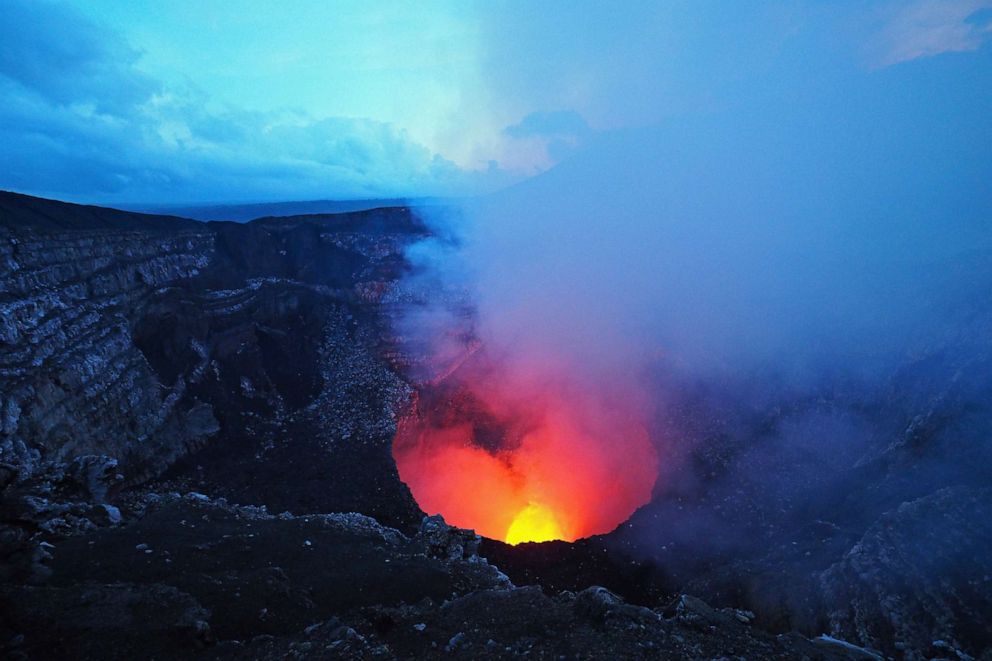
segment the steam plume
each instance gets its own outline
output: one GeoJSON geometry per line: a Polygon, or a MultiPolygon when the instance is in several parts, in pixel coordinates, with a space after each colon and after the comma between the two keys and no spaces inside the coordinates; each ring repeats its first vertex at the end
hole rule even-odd
{"type": "MultiPolygon", "coordinates": [[[[874,380],[947,332],[950,308],[987,282],[987,269],[950,271],[987,247],[992,196],[974,193],[992,174],[982,143],[990,133],[989,119],[976,116],[973,124],[951,126],[928,106],[904,103],[906,91],[958,104],[966,114],[989,102],[989,93],[917,71],[888,69],[866,82],[864,72],[806,87],[799,99],[765,81],[721,111],[655,121],[648,127],[600,131],[574,156],[542,175],[464,207],[456,219],[427,216],[441,235],[452,238],[444,254],[418,249],[418,273],[470,291],[472,314],[422,314],[407,320],[406,333],[428,332],[435,366],[470,352],[463,331],[480,341],[485,357],[466,360],[449,374],[476,402],[475,413],[427,424],[396,447],[403,477],[405,455],[427,460],[430,446],[475,443],[485,454],[515,471],[511,454],[527,442],[502,431],[480,445],[480,426],[447,434],[481,412],[511,427],[521,419],[565,417],[584,431],[570,429],[549,451],[564,472],[583,473],[565,462],[574,452],[607,469],[584,479],[564,500],[573,499],[597,485],[608,485],[593,501],[611,498],[607,475],[628,480],[637,497],[621,497],[627,514],[647,500],[655,478],[643,479],[635,468],[661,467],[663,477],[673,474],[669,450],[681,441],[653,416],[652,409],[670,398],[645,378],[660,371],[686,380],[714,384],[751,382],[748,398],[755,397],[755,380],[767,379],[800,390],[831,375],[874,380]],[[638,437],[650,435],[653,451],[641,452],[638,437]],[[424,429],[445,430],[440,436],[423,435],[424,429]]],[[[490,526],[497,537],[530,502],[518,493],[503,520],[490,526]]],[[[604,531],[621,520],[570,529],[566,538],[604,531]]],[[[422,465],[422,482],[442,479],[443,469],[422,465]]]]}

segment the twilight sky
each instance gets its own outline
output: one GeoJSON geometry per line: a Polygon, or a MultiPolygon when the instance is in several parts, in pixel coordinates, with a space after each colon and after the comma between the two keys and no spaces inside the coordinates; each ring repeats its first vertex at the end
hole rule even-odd
{"type": "MultiPolygon", "coordinates": [[[[851,91],[877,87],[945,116],[947,126],[967,125],[969,141],[977,135],[992,145],[986,119],[992,68],[992,0],[908,0],[901,2],[587,2],[548,0],[524,2],[223,1],[215,0],[0,0],[0,188],[70,200],[105,203],[185,203],[472,194],[494,190],[542,171],[568,157],[596,134],[705,116],[730,121],[763,113],[788,125],[794,105],[851,113],[851,91]],[[937,78],[955,93],[946,101],[926,96],[937,78]]],[[[884,104],[867,102],[854,113],[867,126],[884,104]]],[[[953,128],[936,136],[915,136],[917,141],[956,139],[953,128]]],[[[823,139],[811,132],[798,143],[823,139]]]]}

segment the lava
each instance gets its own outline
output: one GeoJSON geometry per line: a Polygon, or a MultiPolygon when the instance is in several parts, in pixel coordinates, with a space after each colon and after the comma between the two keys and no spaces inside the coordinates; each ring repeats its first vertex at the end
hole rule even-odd
{"type": "Polygon", "coordinates": [[[515,516],[506,533],[505,541],[510,544],[516,544],[526,542],[540,542],[561,539],[564,535],[553,512],[544,506],[531,503],[515,516]]]}
{"type": "Polygon", "coordinates": [[[612,531],[650,498],[658,470],[658,458],[632,394],[613,387],[589,388],[561,375],[551,376],[541,370],[513,370],[489,364],[482,368],[476,360],[441,384],[425,387],[409,412],[400,421],[392,449],[400,475],[425,513],[441,513],[447,522],[511,544],[557,540],[571,540],[612,531]]]}

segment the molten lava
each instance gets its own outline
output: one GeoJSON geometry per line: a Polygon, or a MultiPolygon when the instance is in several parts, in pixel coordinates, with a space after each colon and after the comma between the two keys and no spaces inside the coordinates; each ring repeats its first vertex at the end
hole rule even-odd
{"type": "Polygon", "coordinates": [[[544,506],[532,504],[528,504],[522,511],[516,515],[507,531],[505,541],[510,544],[516,544],[526,542],[539,542],[560,539],[564,536],[562,531],[553,512],[544,506]]]}
{"type": "Polygon", "coordinates": [[[415,407],[401,419],[393,447],[399,473],[423,511],[442,514],[449,524],[474,529],[482,535],[512,543],[570,540],[611,531],[650,499],[658,469],[658,457],[629,393],[609,388],[594,391],[563,378],[550,378],[542,372],[523,372],[475,364],[462,366],[454,377],[422,391],[415,407]]]}

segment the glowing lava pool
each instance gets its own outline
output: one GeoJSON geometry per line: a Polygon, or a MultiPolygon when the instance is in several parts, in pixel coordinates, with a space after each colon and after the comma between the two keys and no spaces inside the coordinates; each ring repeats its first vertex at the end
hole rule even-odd
{"type": "Polygon", "coordinates": [[[514,544],[555,540],[572,540],[613,530],[650,499],[658,471],[658,456],[643,424],[622,392],[596,392],[564,383],[488,371],[423,390],[408,413],[400,420],[392,451],[402,480],[407,484],[420,507],[429,514],[440,513],[450,525],[477,530],[480,535],[514,544]]]}

